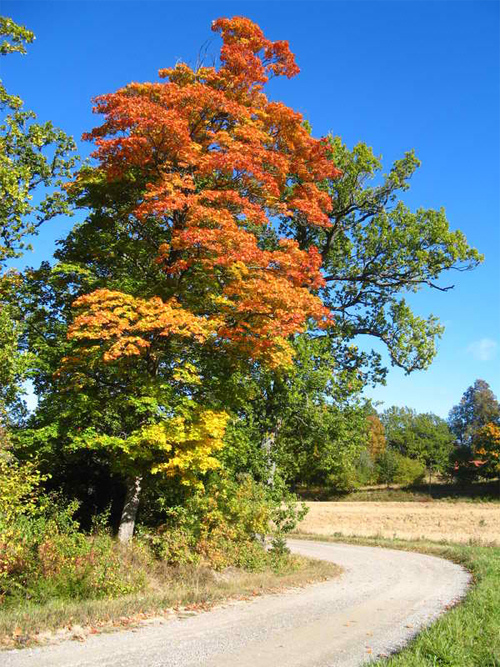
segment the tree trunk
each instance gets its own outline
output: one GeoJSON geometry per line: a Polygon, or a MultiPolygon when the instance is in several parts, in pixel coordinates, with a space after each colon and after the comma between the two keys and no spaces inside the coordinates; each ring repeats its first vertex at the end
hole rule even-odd
{"type": "Polygon", "coordinates": [[[118,538],[121,543],[128,543],[133,535],[138,508],[139,507],[142,477],[137,475],[137,477],[128,479],[125,499],[118,532],[118,538]]]}
{"type": "Polygon", "coordinates": [[[276,463],[272,459],[272,455],[275,443],[276,437],[280,429],[282,421],[281,419],[278,419],[276,425],[273,430],[268,433],[265,437],[262,444],[263,448],[266,453],[270,466],[268,478],[268,485],[272,487],[274,484],[274,480],[276,468],[276,463]]]}

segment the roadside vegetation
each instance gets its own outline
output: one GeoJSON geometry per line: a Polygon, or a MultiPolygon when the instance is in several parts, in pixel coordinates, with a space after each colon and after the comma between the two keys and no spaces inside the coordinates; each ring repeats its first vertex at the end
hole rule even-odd
{"type": "Polygon", "coordinates": [[[325,541],[340,541],[347,543],[420,552],[449,559],[469,570],[473,576],[473,583],[464,600],[441,617],[431,627],[421,632],[400,654],[375,662],[382,667],[433,667],[437,666],[458,667],[497,667],[500,663],[500,606],[497,602],[500,598],[500,548],[473,544],[465,545],[449,544],[438,544],[424,540],[408,541],[393,539],[357,537],[316,537],[301,535],[295,537],[325,541]]]}
{"type": "MultiPolygon", "coordinates": [[[[17,648],[67,639],[81,640],[100,632],[108,632],[152,622],[164,622],[179,616],[187,616],[206,611],[216,604],[233,600],[248,600],[262,594],[278,593],[285,589],[299,587],[337,576],[341,573],[340,568],[330,563],[296,556],[261,558],[260,567],[250,570],[232,567],[218,571],[206,565],[171,566],[144,552],[140,546],[133,549],[118,546],[115,541],[106,551],[126,574],[123,580],[115,579],[114,585],[120,592],[118,596],[94,597],[60,596],[61,591],[46,598],[46,602],[41,603],[26,597],[15,604],[1,605],[0,610],[0,648],[17,648]],[[130,569],[135,571],[140,584],[135,592],[130,592],[130,569]]],[[[110,541],[102,536],[92,541],[110,541]]]]}
{"type": "Polygon", "coordinates": [[[292,556],[284,546],[284,522],[291,528],[297,515],[295,506],[273,502],[250,477],[240,477],[236,483],[218,480],[191,498],[182,511],[171,512],[169,521],[159,526],[141,524],[133,540],[126,544],[118,542],[107,527],[108,516],[96,516],[91,530],[84,532],[74,517],[77,509],[76,502],[65,506],[60,498],[40,491],[42,480],[37,470],[0,460],[0,645],[7,646],[28,644],[40,632],[75,625],[108,628],[118,621],[122,625],[155,613],[166,613],[176,607],[194,605],[202,608],[224,598],[257,594],[286,586],[293,586],[335,575],[338,569],[327,564],[292,556]],[[262,537],[267,534],[270,540],[269,549],[264,545],[262,537]]]}

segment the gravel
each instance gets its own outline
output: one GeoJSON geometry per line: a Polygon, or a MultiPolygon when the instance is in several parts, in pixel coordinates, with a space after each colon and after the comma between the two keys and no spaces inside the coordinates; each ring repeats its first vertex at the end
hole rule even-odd
{"type": "Polygon", "coordinates": [[[355,667],[396,651],[466,593],[471,576],[462,568],[446,560],[416,553],[342,544],[289,540],[289,546],[296,553],[337,563],[346,570],[339,578],[279,594],[263,596],[249,602],[231,602],[195,616],[171,620],[159,626],[153,625],[106,635],[92,636],[83,643],[67,641],[55,646],[7,651],[0,654],[2,667],[314,667],[355,667]]]}

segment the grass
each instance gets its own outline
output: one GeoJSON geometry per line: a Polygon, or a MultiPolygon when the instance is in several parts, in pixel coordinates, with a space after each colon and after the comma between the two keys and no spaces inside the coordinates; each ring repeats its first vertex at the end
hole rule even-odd
{"type": "Polygon", "coordinates": [[[330,541],[414,551],[447,558],[467,568],[473,574],[473,584],[464,601],[445,614],[427,629],[423,631],[399,654],[373,663],[380,667],[500,667],[500,548],[491,546],[447,544],[438,544],[424,540],[406,541],[397,539],[344,537],[339,538],[305,535],[298,533],[294,537],[324,541],[330,541]]]}
{"type": "Polygon", "coordinates": [[[133,625],[158,616],[165,617],[178,613],[202,611],[221,601],[229,599],[243,599],[292,587],[298,587],[314,581],[319,581],[338,575],[341,569],[333,564],[307,558],[292,556],[285,567],[277,573],[269,569],[262,572],[247,572],[233,568],[221,573],[216,573],[209,569],[199,567],[165,568],[161,580],[157,577],[151,581],[147,592],[113,599],[72,601],[54,600],[42,605],[27,601],[19,605],[0,609],[0,647],[10,648],[71,638],[82,639],[87,635],[133,625]]]}
{"type": "Polygon", "coordinates": [[[303,500],[318,501],[365,502],[429,502],[434,501],[457,502],[469,502],[480,503],[491,502],[500,503],[500,480],[483,481],[461,484],[445,481],[440,481],[430,485],[426,484],[415,485],[407,487],[392,486],[386,487],[382,486],[363,488],[344,494],[340,494],[323,487],[310,487],[306,489],[297,488],[297,493],[303,500]]]}

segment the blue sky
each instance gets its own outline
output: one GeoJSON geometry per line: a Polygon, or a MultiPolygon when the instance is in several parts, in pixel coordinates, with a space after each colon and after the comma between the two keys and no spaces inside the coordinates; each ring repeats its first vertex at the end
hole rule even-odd
{"type": "MultiPolygon", "coordinates": [[[[368,395],[388,405],[405,405],[444,416],[476,378],[483,378],[500,397],[500,178],[499,3],[494,1],[400,2],[129,2],[117,1],[28,2],[3,0],[1,12],[34,31],[37,38],[26,57],[14,55],[2,60],[2,78],[8,90],[21,96],[43,121],[50,119],[78,140],[80,155],[87,155],[91,146],[80,141],[81,134],[98,123],[91,111],[91,97],[112,91],[131,81],[157,80],[157,69],[173,65],[178,59],[194,63],[200,47],[209,39],[215,53],[219,44],[210,29],[211,21],[220,16],[245,15],[258,23],[270,39],[288,39],[302,71],[295,79],[274,81],[269,95],[302,112],[311,123],[316,137],[331,132],[340,135],[349,147],[362,140],[383,156],[385,168],[412,147],[423,163],[404,199],[412,207],[445,208],[452,227],[462,229],[471,244],[485,254],[485,263],[474,272],[445,276],[440,283],[456,285],[449,293],[425,291],[409,299],[419,315],[436,314],[447,327],[431,369],[407,376],[396,368],[389,373],[387,386],[369,390],[368,395]]],[[[52,255],[56,239],[65,235],[74,221],[57,220],[47,224],[35,242],[35,251],[24,259],[33,266],[52,255]]]]}

